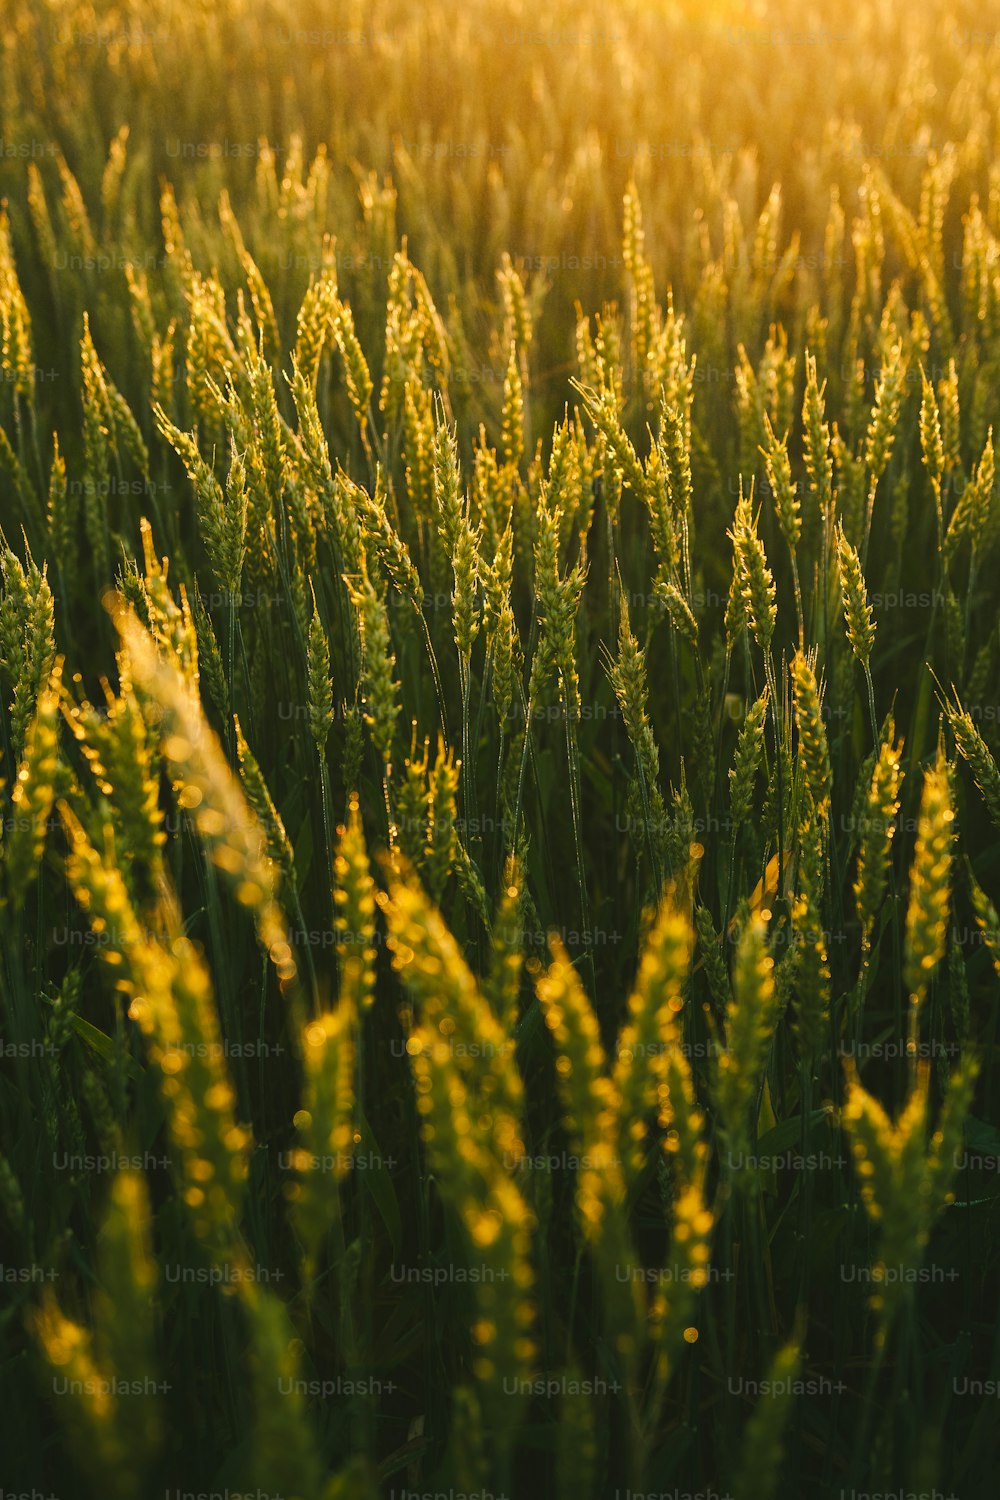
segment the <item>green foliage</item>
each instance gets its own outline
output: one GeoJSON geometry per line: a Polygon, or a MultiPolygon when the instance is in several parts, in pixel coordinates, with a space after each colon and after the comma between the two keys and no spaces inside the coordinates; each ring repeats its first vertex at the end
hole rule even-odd
{"type": "Polygon", "coordinates": [[[997,49],[973,0],[747,7],[452,0],[430,6],[11,0],[0,34],[0,1080],[0,1400],[10,1418],[2,1491],[95,1497],[213,1490],[363,1500],[391,1491],[598,1496],[621,1493],[990,1492],[1000,1437],[960,1383],[995,1378],[997,1079],[1000,523],[993,434],[1000,418],[1000,203],[996,167],[997,49]]]}

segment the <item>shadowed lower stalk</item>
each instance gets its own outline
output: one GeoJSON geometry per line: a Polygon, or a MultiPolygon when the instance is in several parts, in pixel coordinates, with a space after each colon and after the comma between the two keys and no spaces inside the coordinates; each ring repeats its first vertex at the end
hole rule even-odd
{"type": "Polygon", "coordinates": [[[782,728],[773,659],[769,648],[764,655],[765,676],[770,699],[772,724],[775,741],[776,761],[775,766],[777,805],[778,870],[776,884],[776,905],[784,903],[783,888],[785,873],[785,803],[783,781],[783,761],[782,728]]]}
{"type": "Polygon", "coordinates": [[[462,762],[461,773],[466,839],[470,837],[473,822],[471,809],[475,801],[471,747],[470,724],[471,698],[471,665],[469,659],[464,657],[460,661],[460,682],[462,698],[462,762]]]}
{"type": "MultiPolygon", "coordinates": [[[[523,801],[524,782],[528,758],[531,752],[531,729],[535,704],[534,684],[530,678],[527,696],[519,676],[516,683],[519,704],[524,714],[524,743],[522,747],[517,786],[513,833],[509,853],[516,853],[518,847],[523,801]]],[[[528,652],[528,660],[533,661],[537,646],[539,634],[537,616],[533,608],[531,631],[528,652]]]]}
{"type": "Polygon", "coordinates": [[[581,794],[576,727],[564,694],[563,707],[567,753],[570,777],[570,791],[578,888],[582,928],[582,936],[592,995],[597,998],[596,973],[593,950],[593,935],[590,929],[590,915],[583,847],[581,805],[581,794]]]}
{"type": "MultiPolygon", "coordinates": [[[[228,612],[228,656],[230,704],[235,705],[235,679],[236,627],[236,605],[232,595],[230,594],[228,612]]],[[[234,759],[235,753],[235,743],[233,727],[227,716],[227,736],[231,763],[234,759]]]]}
{"type": "Polygon", "coordinates": [[[793,578],[793,584],[798,630],[799,649],[804,649],[805,637],[803,602],[798,565],[797,552],[794,548],[791,552],[791,563],[793,578]]]}
{"type": "Polygon", "coordinates": [[[416,612],[420,620],[436,695],[441,733],[443,738],[445,753],[449,748],[447,718],[444,693],[437,660],[426,616],[421,608],[416,607],[416,612]]]}

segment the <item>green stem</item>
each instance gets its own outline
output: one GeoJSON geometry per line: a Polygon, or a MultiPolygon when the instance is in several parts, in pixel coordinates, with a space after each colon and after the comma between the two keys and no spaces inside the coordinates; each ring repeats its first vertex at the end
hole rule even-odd
{"type": "Polygon", "coordinates": [[[581,790],[578,759],[578,748],[575,718],[571,721],[570,709],[564,691],[562,696],[570,779],[570,792],[578,886],[582,928],[581,934],[591,982],[591,997],[596,999],[596,975],[590,929],[590,914],[583,851],[581,805],[581,790]]]}

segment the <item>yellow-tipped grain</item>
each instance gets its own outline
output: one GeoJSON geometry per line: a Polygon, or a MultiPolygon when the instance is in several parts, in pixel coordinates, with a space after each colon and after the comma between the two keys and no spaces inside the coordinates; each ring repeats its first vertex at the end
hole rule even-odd
{"type": "Polygon", "coordinates": [[[912,1293],[916,1278],[911,1274],[921,1263],[933,1223],[953,1197],[951,1187],[964,1116],[970,1104],[978,1066],[971,1058],[964,1058],[949,1080],[937,1128],[928,1140],[930,1067],[920,1062],[909,1097],[895,1124],[879,1103],[860,1083],[852,1060],[845,1063],[849,1088],[842,1119],[851,1141],[862,1199],[879,1235],[878,1257],[871,1271],[876,1289],[869,1300],[879,1319],[876,1345],[882,1347],[895,1316],[912,1293]]]}
{"type": "Polygon", "coordinates": [[[801,650],[793,658],[791,668],[796,720],[799,738],[799,760],[804,784],[818,812],[824,813],[828,810],[832,783],[832,776],[827,737],[822,715],[821,700],[813,664],[801,650]]]}
{"type": "Polygon", "coordinates": [[[854,887],[857,913],[865,935],[870,934],[888,884],[891,849],[900,802],[900,787],[902,780],[902,741],[894,743],[894,723],[890,718],[885,738],[881,741],[873,768],[860,830],[857,871],[854,887]]]}
{"type": "Polygon", "coordinates": [[[864,667],[868,668],[875,639],[875,625],[872,619],[872,611],[867,599],[867,593],[859,555],[841,528],[837,534],[838,559],[841,591],[847,637],[854,654],[864,667]]]}
{"type": "Polygon", "coordinates": [[[917,837],[910,875],[910,893],[906,924],[904,978],[914,1011],[924,999],[933,973],[944,954],[950,901],[950,880],[955,830],[948,767],[940,752],[935,764],[926,771],[919,812],[917,837]]]}

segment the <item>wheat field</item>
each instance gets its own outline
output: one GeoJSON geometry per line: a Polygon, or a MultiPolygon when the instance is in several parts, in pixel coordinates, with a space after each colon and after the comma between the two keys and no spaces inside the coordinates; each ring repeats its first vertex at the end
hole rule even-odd
{"type": "Polygon", "coordinates": [[[0,38],[0,1496],[55,1500],[417,1500],[865,1500],[974,1500],[994,1494],[1000,1450],[1000,1058],[1000,510],[993,432],[1000,416],[1000,28],[973,0],[619,1],[5,0],[0,38]]]}

